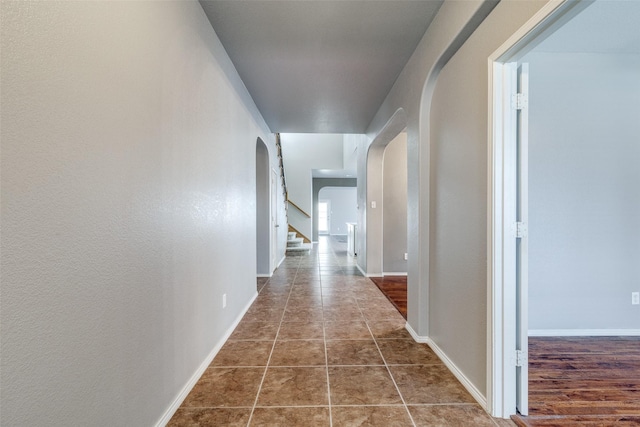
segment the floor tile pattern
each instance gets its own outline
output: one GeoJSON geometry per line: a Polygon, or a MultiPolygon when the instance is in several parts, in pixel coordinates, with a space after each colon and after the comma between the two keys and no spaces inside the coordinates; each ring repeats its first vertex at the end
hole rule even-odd
{"type": "Polygon", "coordinates": [[[240,323],[171,420],[170,426],[424,426],[481,426],[501,427],[511,425],[510,421],[493,419],[480,407],[427,345],[416,343],[405,329],[405,320],[371,280],[362,276],[355,264],[355,259],[347,255],[346,243],[327,237],[323,237],[308,254],[288,256],[270,279],[258,278],[258,297],[240,323]]]}

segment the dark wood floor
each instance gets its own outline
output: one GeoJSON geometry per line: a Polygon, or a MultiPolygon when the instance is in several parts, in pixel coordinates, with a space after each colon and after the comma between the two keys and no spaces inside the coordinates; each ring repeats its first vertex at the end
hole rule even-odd
{"type": "Polygon", "coordinates": [[[529,417],[517,416],[513,418],[517,425],[526,427],[551,426],[565,427],[570,426],[640,426],[640,337],[572,337],[550,338],[530,337],[529,342],[529,417]]]}
{"type": "Polygon", "coordinates": [[[407,316],[407,276],[386,276],[384,277],[372,277],[370,278],[402,315],[406,320],[407,316]]]}

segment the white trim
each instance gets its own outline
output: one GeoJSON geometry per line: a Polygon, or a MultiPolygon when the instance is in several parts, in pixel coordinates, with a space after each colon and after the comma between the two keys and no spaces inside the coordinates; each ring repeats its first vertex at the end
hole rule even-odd
{"type": "Polygon", "coordinates": [[[487,400],[478,389],[464,374],[446,354],[431,338],[424,336],[419,336],[407,322],[405,328],[409,332],[416,342],[425,343],[432,349],[445,365],[479,404],[480,404],[482,408],[486,410],[487,406],[487,400]]]}
{"type": "MultiPolygon", "coordinates": [[[[280,266],[284,261],[286,258],[286,253],[278,263],[276,269],[280,267],[280,266]]],[[[274,270],[275,272],[275,269],[274,270]]]]}
{"type": "Polygon", "coordinates": [[[383,272],[382,274],[383,278],[385,276],[406,276],[409,274],[406,272],[383,272]]]}
{"type": "Polygon", "coordinates": [[[239,315],[231,326],[227,330],[221,339],[207,356],[177,395],[173,401],[155,425],[158,427],[163,427],[167,425],[202,375],[231,335],[259,294],[256,292],[252,298],[239,315]]]}
{"type": "Polygon", "coordinates": [[[268,278],[272,277],[273,273],[269,273],[271,274],[257,274],[256,278],[257,277],[260,278],[268,278]]]}
{"type": "Polygon", "coordinates": [[[371,274],[367,274],[357,263],[356,266],[363,276],[368,278],[373,277],[381,277],[376,275],[371,274]]]}
{"type": "Polygon", "coordinates": [[[574,336],[578,337],[587,336],[640,336],[640,329],[537,329],[537,330],[528,330],[528,336],[533,337],[569,337],[574,336]]]}

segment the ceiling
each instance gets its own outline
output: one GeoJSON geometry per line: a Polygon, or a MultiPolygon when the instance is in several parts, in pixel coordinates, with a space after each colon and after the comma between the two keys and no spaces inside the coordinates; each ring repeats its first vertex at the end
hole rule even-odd
{"type": "Polygon", "coordinates": [[[203,8],[244,83],[272,132],[307,133],[364,133],[366,129],[442,4],[442,0],[199,0],[203,8]]]}

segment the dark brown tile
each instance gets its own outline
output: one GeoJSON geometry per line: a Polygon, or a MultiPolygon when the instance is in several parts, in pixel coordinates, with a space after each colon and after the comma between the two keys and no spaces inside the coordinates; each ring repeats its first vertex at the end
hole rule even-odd
{"type": "Polygon", "coordinates": [[[362,426],[373,427],[409,427],[413,425],[407,411],[404,406],[364,406],[340,407],[332,406],[332,416],[333,426],[337,427],[341,426],[356,427],[362,426]]]}
{"type": "Polygon", "coordinates": [[[270,308],[262,307],[258,309],[249,309],[243,318],[244,321],[251,322],[277,322],[281,321],[284,311],[284,307],[274,308],[270,308]]]}
{"type": "Polygon", "coordinates": [[[417,426],[452,427],[466,426],[483,427],[496,427],[491,418],[478,404],[471,404],[467,405],[440,405],[418,406],[409,406],[409,410],[417,426]]]}
{"type": "Polygon", "coordinates": [[[384,365],[383,360],[374,341],[370,339],[368,340],[329,340],[326,342],[327,348],[327,359],[329,365],[384,365]]]}
{"type": "Polygon", "coordinates": [[[321,406],[328,405],[328,393],[326,368],[304,367],[269,367],[261,389],[258,401],[258,406],[321,406]]]}
{"type": "Polygon", "coordinates": [[[381,366],[359,366],[355,367],[329,367],[329,375],[331,398],[332,404],[337,405],[374,405],[397,404],[402,403],[400,397],[386,368],[381,366]]]}
{"type": "Polygon", "coordinates": [[[349,321],[325,321],[325,329],[326,339],[330,340],[341,339],[368,339],[372,337],[366,322],[360,318],[359,320],[349,321]]]}
{"type": "Polygon", "coordinates": [[[335,308],[323,308],[324,316],[324,320],[329,321],[352,321],[363,320],[362,314],[360,310],[356,305],[351,307],[335,308]]]}
{"type": "Polygon", "coordinates": [[[427,344],[419,343],[412,340],[381,340],[377,343],[387,364],[442,364],[440,360],[427,344]]]}
{"type": "Polygon", "coordinates": [[[475,403],[474,399],[470,395],[448,369],[443,365],[406,365],[404,366],[390,366],[389,368],[404,399],[407,404],[436,404],[475,403]]]}
{"type": "Polygon", "coordinates": [[[377,340],[386,339],[413,339],[411,335],[406,328],[406,321],[403,319],[393,319],[391,320],[368,320],[368,324],[374,336],[377,340]]]}
{"type": "Polygon", "coordinates": [[[227,341],[214,359],[211,365],[216,367],[225,366],[266,366],[273,345],[273,341],[227,341]]]}
{"type": "Polygon", "coordinates": [[[310,339],[324,339],[323,325],[323,321],[315,321],[311,322],[282,322],[278,335],[278,340],[310,339]]]}
{"type": "Polygon", "coordinates": [[[182,405],[183,408],[192,407],[253,407],[264,372],[264,368],[208,368],[186,398],[182,405]]]}
{"type": "Polygon", "coordinates": [[[287,307],[283,318],[283,322],[300,322],[323,321],[323,313],[321,307],[309,307],[305,308],[295,307],[287,307]]]}
{"type": "Polygon", "coordinates": [[[167,425],[169,427],[200,427],[219,426],[242,427],[246,426],[252,409],[222,408],[184,408],[180,407],[167,425]]]}
{"type": "Polygon", "coordinates": [[[323,407],[273,408],[266,408],[262,407],[255,409],[251,421],[250,426],[286,426],[325,427],[330,425],[329,412],[329,407],[323,407]]]}
{"type": "Polygon", "coordinates": [[[278,340],[275,347],[269,363],[272,366],[303,366],[326,365],[325,347],[323,340],[294,340],[290,341],[282,340],[278,340]]]}
{"type": "Polygon", "coordinates": [[[279,323],[273,322],[254,322],[242,321],[236,328],[228,340],[274,340],[279,327],[279,323]]]}

